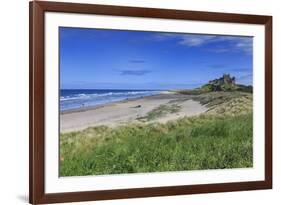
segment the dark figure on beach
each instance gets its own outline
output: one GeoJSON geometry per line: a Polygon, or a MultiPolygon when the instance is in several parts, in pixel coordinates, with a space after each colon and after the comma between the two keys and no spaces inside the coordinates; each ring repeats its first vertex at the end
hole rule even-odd
{"type": "Polygon", "coordinates": [[[141,108],[141,105],[136,105],[138,106],[132,107],[135,108],[141,108]]]}

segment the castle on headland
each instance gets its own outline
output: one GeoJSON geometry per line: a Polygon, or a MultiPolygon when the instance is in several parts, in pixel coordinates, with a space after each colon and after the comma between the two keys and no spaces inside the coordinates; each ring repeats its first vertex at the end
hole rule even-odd
{"type": "Polygon", "coordinates": [[[223,74],[223,76],[217,79],[211,80],[206,84],[205,84],[198,88],[190,90],[180,90],[179,93],[184,94],[196,94],[196,95],[204,93],[212,92],[225,91],[223,92],[238,91],[251,93],[253,92],[253,88],[252,85],[246,85],[238,84],[236,83],[236,79],[233,75],[233,77],[230,76],[230,74],[223,74]]]}
{"type": "Polygon", "coordinates": [[[225,74],[220,78],[209,81],[209,84],[220,85],[226,84],[235,85],[235,77],[231,77],[230,74],[225,74]]]}
{"type": "Polygon", "coordinates": [[[209,81],[210,82],[206,84],[201,87],[203,90],[208,92],[213,91],[232,91],[237,89],[236,83],[235,81],[235,77],[231,77],[230,74],[222,74],[224,75],[220,78],[209,81]]]}

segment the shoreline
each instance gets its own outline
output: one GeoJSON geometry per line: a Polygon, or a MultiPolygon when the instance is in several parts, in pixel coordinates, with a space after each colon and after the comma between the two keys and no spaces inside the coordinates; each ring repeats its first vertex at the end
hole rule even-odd
{"type": "Polygon", "coordinates": [[[167,91],[158,94],[123,100],[116,102],[112,102],[98,106],[93,107],[81,108],[60,113],[60,132],[63,133],[83,130],[89,127],[99,126],[103,125],[113,127],[130,123],[147,123],[154,122],[165,123],[165,122],[187,116],[193,116],[198,115],[207,111],[207,108],[196,101],[193,101],[190,96],[167,91]],[[152,114],[156,114],[153,118],[149,118],[152,114]]]}
{"type": "Polygon", "coordinates": [[[141,96],[133,98],[128,98],[121,100],[117,101],[109,102],[103,104],[90,106],[77,108],[67,110],[59,111],[59,114],[62,115],[72,113],[78,112],[82,112],[92,110],[98,109],[107,106],[109,106],[116,103],[124,103],[132,101],[135,101],[140,99],[147,98],[160,95],[175,94],[176,94],[175,92],[166,90],[168,91],[162,91],[159,93],[146,96],[141,96]]]}

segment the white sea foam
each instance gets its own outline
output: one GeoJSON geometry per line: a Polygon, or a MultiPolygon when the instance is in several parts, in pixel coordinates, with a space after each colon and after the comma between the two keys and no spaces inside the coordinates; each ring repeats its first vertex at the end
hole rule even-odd
{"type": "MultiPolygon", "coordinates": [[[[60,107],[61,111],[80,108],[80,107],[84,107],[95,106],[104,104],[112,102],[121,101],[127,99],[139,97],[152,95],[158,93],[158,91],[111,91],[98,93],[102,91],[93,91],[93,93],[90,93],[84,92],[84,94],[82,89],[80,94],[76,92],[76,93],[63,96],[60,97],[60,107]]],[[[87,91],[90,92],[92,91],[87,91]]]]}

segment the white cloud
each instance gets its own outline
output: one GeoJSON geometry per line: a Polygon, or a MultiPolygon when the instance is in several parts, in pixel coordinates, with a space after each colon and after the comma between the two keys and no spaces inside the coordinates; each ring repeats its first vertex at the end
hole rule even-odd
{"type": "Polygon", "coordinates": [[[224,42],[225,43],[218,46],[220,47],[216,47],[209,49],[208,50],[208,51],[220,53],[225,52],[233,52],[242,51],[248,54],[252,54],[252,50],[253,42],[252,37],[230,36],[209,35],[193,34],[177,34],[167,33],[163,33],[161,34],[156,34],[154,39],[158,41],[177,40],[177,43],[184,46],[193,47],[199,47],[208,44],[220,42],[224,42]]]}
{"type": "Polygon", "coordinates": [[[196,46],[200,46],[209,42],[215,38],[216,38],[215,36],[211,36],[207,35],[206,36],[196,35],[184,35],[179,42],[179,44],[189,46],[189,47],[196,46]]]}

